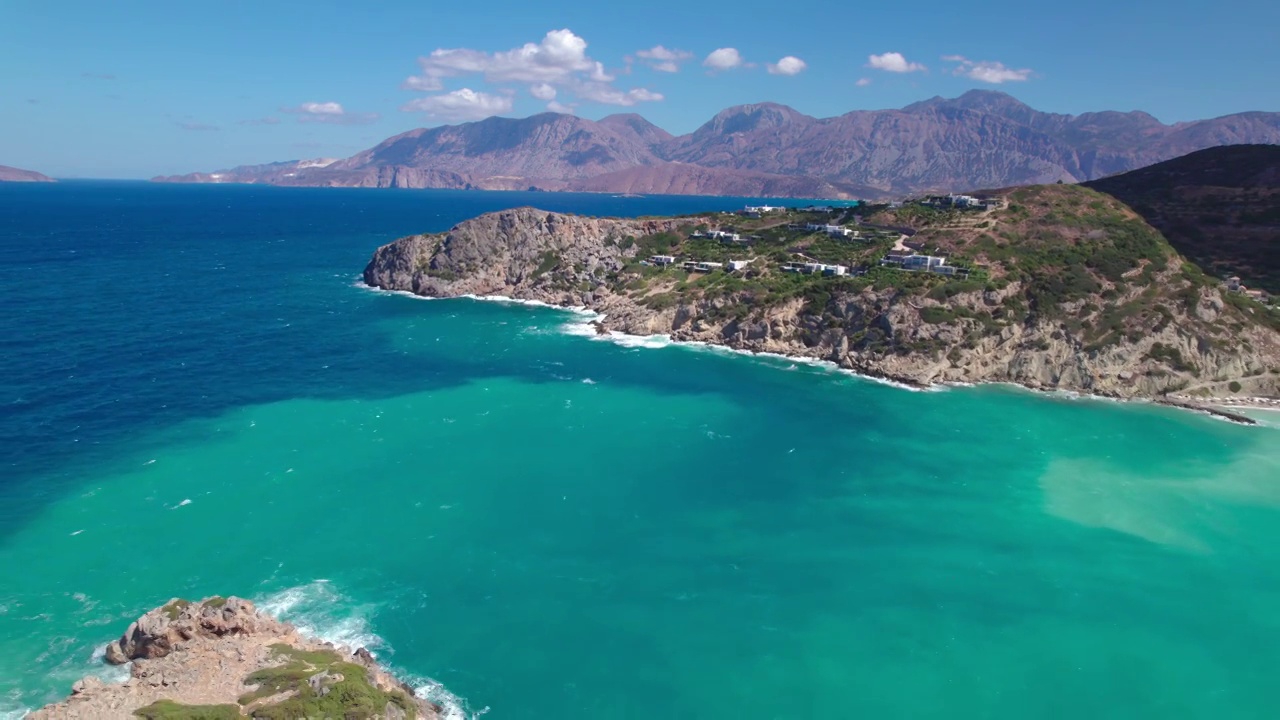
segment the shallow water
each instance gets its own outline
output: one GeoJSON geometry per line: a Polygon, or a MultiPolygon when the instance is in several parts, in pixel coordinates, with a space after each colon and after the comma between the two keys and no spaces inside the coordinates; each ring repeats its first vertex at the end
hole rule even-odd
{"type": "Polygon", "coordinates": [[[470,713],[489,707],[487,718],[773,717],[1270,717],[1279,697],[1270,669],[1279,659],[1280,433],[1158,407],[1040,396],[1001,387],[914,393],[802,364],[650,342],[626,345],[573,332],[582,319],[564,311],[468,300],[430,302],[361,289],[353,282],[373,248],[403,233],[439,229],[481,210],[536,201],[586,213],[682,212],[742,205],[739,200],[465,193],[298,190],[70,183],[50,189],[0,191],[0,459],[0,712],[39,705],[63,694],[133,617],[173,596],[244,595],[325,637],[370,646],[395,670],[422,687],[439,680],[470,713]]]}

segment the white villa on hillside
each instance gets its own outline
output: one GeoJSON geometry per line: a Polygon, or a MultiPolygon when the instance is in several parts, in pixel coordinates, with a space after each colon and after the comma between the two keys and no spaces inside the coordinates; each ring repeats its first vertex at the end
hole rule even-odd
{"type": "Polygon", "coordinates": [[[782,270],[786,272],[794,272],[808,274],[819,274],[833,276],[843,276],[848,274],[848,266],[810,262],[806,263],[798,262],[789,262],[782,265],[782,270]]]}
{"type": "Polygon", "coordinates": [[[946,275],[966,275],[970,272],[966,269],[946,264],[946,257],[915,254],[906,255],[897,253],[890,253],[879,262],[883,266],[897,266],[904,270],[914,272],[929,272],[946,275]]]}
{"type": "Polygon", "coordinates": [[[856,232],[849,228],[837,225],[809,223],[804,226],[807,231],[822,232],[834,237],[844,237],[857,236],[856,232]]]}
{"type": "Polygon", "coordinates": [[[686,261],[683,265],[684,270],[691,272],[709,273],[711,271],[723,268],[723,263],[716,262],[696,261],[686,261]]]}
{"type": "Polygon", "coordinates": [[[750,238],[745,238],[738,234],[721,230],[713,230],[715,231],[699,232],[693,233],[691,237],[696,238],[706,238],[718,240],[723,243],[746,243],[750,241],[750,238]]]}
{"type": "Polygon", "coordinates": [[[779,206],[773,206],[763,205],[761,206],[746,206],[743,211],[744,212],[749,214],[753,213],[760,214],[783,211],[787,209],[779,206]]]}

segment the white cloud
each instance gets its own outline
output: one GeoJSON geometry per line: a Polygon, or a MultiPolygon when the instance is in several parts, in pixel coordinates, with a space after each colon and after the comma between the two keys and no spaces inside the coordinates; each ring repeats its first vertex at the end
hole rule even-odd
{"type": "Polygon", "coordinates": [[[643,60],[653,69],[661,72],[674,73],[679,71],[679,64],[694,57],[692,53],[681,50],[668,49],[660,44],[650,49],[638,51],[636,55],[643,60]]]}
{"type": "Polygon", "coordinates": [[[547,106],[547,111],[563,114],[574,114],[574,108],[571,106],[562,104],[557,101],[550,101],[547,106]]]}
{"type": "Polygon", "coordinates": [[[858,87],[864,87],[869,86],[873,81],[869,78],[863,77],[856,81],[855,85],[858,87]]]}
{"type": "Polygon", "coordinates": [[[958,64],[951,70],[954,75],[965,77],[982,82],[993,84],[1001,84],[1007,82],[1022,82],[1028,80],[1033,73],[1032,69],[1015,69],[1007,67],[1002,63],[997,61],[973,61],[959,55],[949,55],[942,58],[946,62],[958,64]]]}
{"type": "Polygon", "coordinates": [[[796,75],[803,71],[807,68],[807,64],[802,60],[793,56],[782,57],[777,63],[767,64],[767,70],[770,74],[791,76],[796,75]]]}
{"type": "Polygon", "coordinates": [[[345,111],[341,104],[336,102],[326,102],[322,103],[312,102],[306,102],[301,104],[298,108],[300,112],[323,115],[342,115],[345,111]]]}
{"type": "Polygon", "coordinates": [[[662,94],[639,88],[624,91],[604,83],[583,83],[574,87],[573,91],[575,95],[583,100],[602,104],[622,106],[633,106],[641,102],[656,102],[665,99],[662,94]]]}
{"type": "Polygon", "coordinates": [[[905,73],[925,71],[926,67],[921,64],[909,61],[899,52],[888,52],[883,54],[869,56],[867,66],[876,69],[897,73],[905,73]]]}
{"type": "Polygon", "coordinates": [[[702,64],[714,71],[719,70],[728,70],[740,67],[744,64],[742,56],[736,48],[720,48],[710,53],[702,64]]]}
{"type": "MultiPolygon", "coordinates": [[[[539,43],[528,43],[515,49],[493,53],[471,49],[438,49],[418,60],[422,72],[405,80],[402,87],[411,90],[434,92],[445,90],[445,80],[473,75],[497,87],[502,94],[510,91],[509,84],[527,84],[534,99],[551,102],[561,97],[561,92],[568,92],[585,101],[627,106],[642,102],[662,100],[661,94],[643,89],[622,90],[612,86],[617,78],[600,62],[587,55],[587,41],[567,29],[549,31],[539,43]]],[[[474,119],[487,110],[490,114],[510,112],[513,104],[512,97],[465,89],[406,103],[402,109],[408,111],[423,111],[432,117],[451,120],[474,119]]],[[[678,54],[662,48],[664,54],[678,54]]],[[[559,107],[571,107],[572,103],[563,103],[559,107]]]]}
{"type": "Polygon", "coordinates": [[[513,106],[513,98],[509,95],[495,95],[465,88],[448,93],[416,99],[404,105],[401,109],[406,111],[423,112],[432,118],[450,121],[464,121],[481,119],[495,115],[510,112],[513,106]]]}
{"type": "Polygon", "coordinates": [[[563,81],[576,74],[603,74],[603,66],[586,55],[587,42],[567,29],[549,31],[539,43],[529,43],[508,51],[491,53],[470,49],[438,49],[418,60],[422,73],[407,79],[404,85],[410,89],[432,91],[442,89],[442,79],[481,73],[488,82],[554,83],[563,81]]]}
{"type": "Polygon", "coordinates": [[[347,111],[339,102],[305,102],[297,106],[280,108],[281,112],[297,115],[299,123],[323,123],[353,125],[369,124],[377,121],[380,116],[376,113],[355,113],[347,111]]]}

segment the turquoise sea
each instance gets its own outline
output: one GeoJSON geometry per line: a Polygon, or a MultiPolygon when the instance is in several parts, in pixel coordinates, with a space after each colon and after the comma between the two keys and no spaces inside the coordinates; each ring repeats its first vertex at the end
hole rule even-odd
{"type": "Polygon", "coordinates": [[[582,316],[551,309],[469,300],[427,301],[365,290],[356,281],[373,248],[405,233],[440,230],[481,211],[526,204],[590,214],[646,214],[736,208],[746,199],[309,189],[73,182],[38,187],[0,187],[0,717],[59,698],[84,673],[120,674],[99,664],[101,648],[139,614],[175,596],[244,595],[323,637],[370,646],[391,668],[439,699],[455,699],[459,718],[486,710],[485,718],[1276,718],[1280,705],[1280,421],[1252,429],[1185,412],[984,387],[917,393],[804,364],[649,341],[620,344],[582,333],[582,316]]]}

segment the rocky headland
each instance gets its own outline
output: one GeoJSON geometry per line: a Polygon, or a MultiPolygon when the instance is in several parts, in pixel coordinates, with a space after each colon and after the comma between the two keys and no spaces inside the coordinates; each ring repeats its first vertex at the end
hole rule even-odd
{"type": "Polygon", "coordinates": [[[68,699],[35,711],[30,720],[62,718],[93,720],[142,717],[151,720],[221,720],[225,718],[372,718],[432,720],[441,717],[441,708],[415,696],[414,691],[381,668],[368,650],[346,648],[303,636],[291,625],[273,619],[243,599],[214,597],[196,603],[176,599],[143,615],[106,649],[106,662],[119,665],[130,663],[130,679],[120,684],[107,684],[93,675],[76,682],[68,699]]]}
{"type": "MultiPolygon", "coordinates": [[[[828,361],[857,372],[913,384],[1006,382],[1043,390],[1063,390],[1121,398],[1164,399],[1197,403],[1214,398],[1280,396],[1280,326],[1275,311],[1232,292],[1177,254],[1157,231],[1116,199],[1079,186],[1053,185],[1002,191],[1003,207],[976,214],[921,208],[865,208],[877,224],[915,227],[912,245],[966,268],[965,276],[951,277],[881,267],[878,260],[901,244],[902,236],[868,233],[861,240],[845,242],[785,229],[815,218],[796,213],[754,220],[721,215],[637,220],[581,217],[524,208],[480,216],[441,234],[408,236],[376,250],[363,275],[368,286],[432,297],[499,295],[600,312],[599,332],[650,335],[828,361]],[[640,262],[658,253],[703,260],[750,259],[752,264],[740,271],[685,272],[679,264],[665,269],[640,262]],[[781,265],[800,256],[865,268],[865,275],[830,277],[781,272],[781,265]],[[730,225],[757,238],[749,246],[728,246],[690,236],[730,225]]],[[[856,228],[850,214],[838,219],[856,228]]]]}

